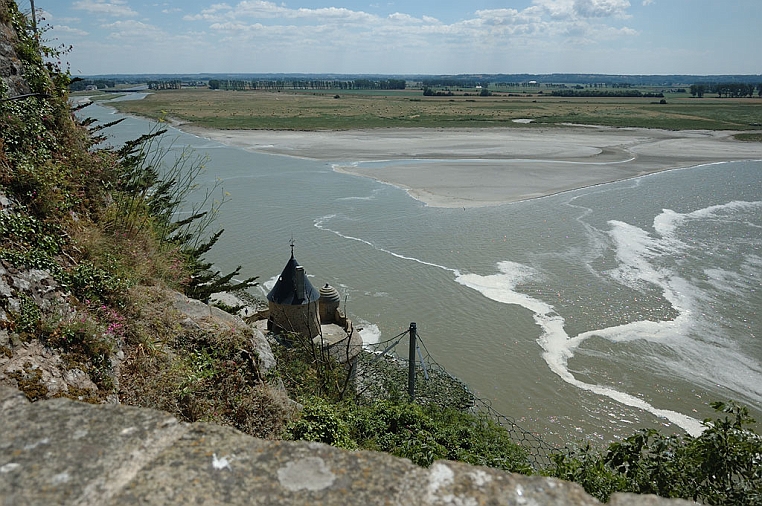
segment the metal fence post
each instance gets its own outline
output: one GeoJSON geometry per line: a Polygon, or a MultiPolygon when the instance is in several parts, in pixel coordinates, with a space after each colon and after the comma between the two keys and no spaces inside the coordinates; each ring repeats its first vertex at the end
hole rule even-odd
{"type": "Polygon", "coordinates": [[[33,30],[35,33],[36,36],[37,34],[37,27],[36,12],[35,7],[34,0],[30,0],[31,8],[31,13],[33,25],[33,30]]]}
{"type": "Polygon", "coordinates": [[[408,384],[408,391],[411,403],[415,400],[415,385],[416,345],[416,323],[412,322],[411,321],[409,329],[409,361],[408,384]]]}

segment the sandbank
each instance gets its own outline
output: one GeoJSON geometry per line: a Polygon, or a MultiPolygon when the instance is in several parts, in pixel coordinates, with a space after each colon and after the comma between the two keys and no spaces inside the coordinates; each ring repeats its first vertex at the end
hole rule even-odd
{"type": "Polygon", "coordinates": [[[411,196],[435,207],[470,207],[496,205],[544,196],[574,189],[631,178],[660,171],[726,161],[762,159],[762,143],[736,141],[731,136],[737,132],[701,131],[670,131],[647,129],[576,126],[479,129],[387,129],[311,132],[207,129],[185,124],[177,127],[189,133],[255,152],[291,156],[330,162],[337,171],[370,178],[406,189],[411,196]]]}

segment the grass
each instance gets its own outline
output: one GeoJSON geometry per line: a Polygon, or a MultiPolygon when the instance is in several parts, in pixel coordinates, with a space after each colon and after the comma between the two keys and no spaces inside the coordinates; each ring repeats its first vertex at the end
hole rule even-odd
{"type": "Polygon", "coordinates": [[[675,130],[697,129],[708,130],[762,130],[762,98],[741,99],[691,98],[686,94],[669,96],[667,105],[652,98],[570,98],[538,95],[512,96],[497,94],[490,97],[465,96],[461,93],[451,97],[423,97],[420,91],[347,92],[341,90],[316,92],[296,91],[271,92],[261,91],[230,91],[190,89],[155,92],[143,100],[119,102],[110,104],[120,111],[156,119],[171,119],[219,129],[326,130],[340,130],[378,128],[509,127],[528,127],[571,123],[623,127],[657,128],[675,130]],[[534,123],[527,125],[512,122],[521,118],[532,118],[534,123]]]}
{"type": "Polygon", "coordinates": [[[736,140],[744,141],[749,142],[762,142],[762,133],[742,133],[734,136],[736,140]]]}

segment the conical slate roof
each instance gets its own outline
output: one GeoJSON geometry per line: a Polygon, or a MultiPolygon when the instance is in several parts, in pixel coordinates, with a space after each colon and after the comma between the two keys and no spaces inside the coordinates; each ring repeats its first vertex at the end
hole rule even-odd
{"type": "Polygon", "coordinates": [[[277,304],[288,305],[300,305],[318,301],[320,294],[318,290],[313,287],[307,278],[306,274],[303,275],[304,293],[304,297],[300,297],[297,292],[297,285],[298,277],[297,268],[301,265],[294,259],[293,251],[289,260],[271,291],[267,295],[268,300],[277,304]]]}

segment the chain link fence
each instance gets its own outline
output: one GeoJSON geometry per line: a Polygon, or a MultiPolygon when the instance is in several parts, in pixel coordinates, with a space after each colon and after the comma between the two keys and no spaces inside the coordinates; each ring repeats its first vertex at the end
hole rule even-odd
{"type": "MultiPolygon", "coordinates": [[[[414,382],[415,402],[424,405],[433,405],[484,414],[504,428],[515,443],[521,445],[527,452],[530,462],[536,470],[548,467],[552,463],[551,454],[563,450],[546,442],[537,434],[518,425],[514,419],[495,410],[489,402],[476,396],[463,381],[450,374],[432,357],[420,336],[417,334],[416,343],[415,378],[414,382]]],[[[365,352],[360,354],[357,360],[355,382],[358,394],[361,399],[400,399],[408,396],[409,360],[397,354],[396,349],[398,345],[409,343],[409,329],[392,338],[379,343],[365,345],[365,352]]]]}

